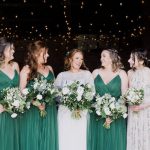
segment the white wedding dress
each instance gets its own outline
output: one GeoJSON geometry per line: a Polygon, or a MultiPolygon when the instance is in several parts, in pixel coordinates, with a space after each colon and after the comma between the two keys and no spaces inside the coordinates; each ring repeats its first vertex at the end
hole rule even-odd
{"type": "MultiPolygon", "coordinates": [[[[81,113],[81,117],[79,120],[71,118],[71,112],[66,106],[60,105],[58,109],[58,119],[59,145],[59,150],[86,150],[86,141],[87,119],[88,115],[87,110],[82,111],[81,113]]],[[[69,71],[63,72],[58,75],[55,81],[55,85],[59,88],[61,88],[65,85],[73,81],[79,81],[84,84],[87,83],[89,83],[94,86],[94,82],[92,76],[92,75],[89,71],[83,70],[77,73],[73,73],[69,71]]]]}
{"type": "MultiPolygon", "coordinates": [[[[146,108],[145,109],[138,112],[137,113],[132,111],[129,109],[128,121],[127,138],[127,150],[150,150],[150,107],[146,108]]],[[[147,104],[149,103],[150,105],[150,69],[146,67],[142,68],[144,69],[137,70],[134,72],[131,78],[130,85],[130,87],[134,87],[139,89],[142,88],[144,89],[144,99],[143,103],[147,104]]]]}

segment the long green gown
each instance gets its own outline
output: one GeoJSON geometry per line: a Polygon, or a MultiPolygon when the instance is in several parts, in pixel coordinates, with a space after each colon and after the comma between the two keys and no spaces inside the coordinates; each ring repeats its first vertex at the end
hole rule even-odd
{"type": "MultiPolygon", "coordinates": [[[[9,114],[6,112],[2,112],[0,115],[0,150],[19,150],[19,140],[18,135],[19,137],[19,132],[18,128],[19,120],[18,118],[11,118],[10,114],[9,114]]],[[[15,69],[15,74],[13,78],[12,79],[7,75],[4,72],[0,71],[0,91],[4,89],[4,88],[11,87],[18,87],[19,85],[19,76],[16,70],[15,69]]]]}
{"type": "MultiPolygon", "coordinates": [[[[122,118],[120,118],[116,120],[111,123],[110,129],[105,129],[103,126],[105,119],[101,119],[98,121],[95,113],[91,113],[88,125],[87,144],[87,150],[126,150],[126,120],[122,118]]],[[[106,93],[108,93],[110,94],[117,99],[120,97],[121,93],[121,80],[119,75],[118,75],[111,80],[108,84],[105,84],[100,75],[97,75],[94,81],[96,90],[96,93],[100,94],[100,96],[102,96],[106,93]]]]}
{"type": "MultiPolygon", "coordinates": [[[[40,118],[40,114],[38,108],[32,105],[31,104],[31,108],[24,114],[20,120],[20,143],[21,149],[19,150],[58,150],[58,140],[57,121],[57,114],[56,105],[54,101],[54,104],[46,106],[46,110],[47,114],[45,118],[41,117],[40,118]]],[[[44,78],[48,80],[54,80],[54,76],[53,73],[49,72],[48,76],[46,77],[43,76],[44,78]]],[[[29,86],[33,83],[31,82],[33,81],[29,82],[29,86]]],[[[41,74],[40,75],[42,76],[41,74]]]]}

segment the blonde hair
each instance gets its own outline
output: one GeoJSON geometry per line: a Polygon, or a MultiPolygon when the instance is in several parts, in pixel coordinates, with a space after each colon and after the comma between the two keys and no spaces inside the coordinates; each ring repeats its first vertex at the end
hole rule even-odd
{"type": "Polygon", "coordinates": [[[108,51],[111,59],[112,61],[112,71],[115,72],[122,68],[124,68],[124,67],[121,61],[121,57],[119,55],[117,50],[115,49],[105,49],[102,51],[108,51]]]}

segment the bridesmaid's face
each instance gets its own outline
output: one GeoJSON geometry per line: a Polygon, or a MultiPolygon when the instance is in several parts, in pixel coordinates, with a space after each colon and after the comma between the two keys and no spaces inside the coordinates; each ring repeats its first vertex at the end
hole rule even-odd
{"type": "Polygon", "coordinates": [[[112,65],[112,58],[111,60],[110,55],[108,51],[104,50],[103,52],[102,50],[101,56],[101,60],[100,58],[101,64],[104,68],[105,67],[112,65]]]}
{"type": "Polygon", "coordinates": [[[134,67],[135,62],[134,61],[133,55],[131,53],[129,60],[128,61],[131,68],[134,67]]]}
{"type": "Polygon", "coordinates": [[[4,55],[5,59],[7,59],[9,61],[14,59],[14,51],[15,53],[14,49],[14,45],[13,44],[6,46],[6,47],[4,51],[4,55]]]}
{"type": "Polygon", "coordinates": [[[38,57],[38,64],[43,64],[47,63],[47,58],[49,57],[48,50],[47,48],[41,48],[41,51],[38,57]]]}
{"type": "Polygon", "coordinates": [[[82,53],[78,52],[77,53],[76,52],[70,60],[71,64],[71,68],[74,69],[80,69],[81,66],[83,62],[83,57],[82,53]]]}
{"type": "Polygon", "coordinates": [[[130,67],[133,68],[133,67],[137,69],[138,68],[140,67],[143,66],[143,61],[139,61],[136,55],[135,55],[135,58],[133,56],[131,53],[129,60],[128,61],[130,65],[130,67]],[[135,60],[134,60],[135,59],[135,60]]]}

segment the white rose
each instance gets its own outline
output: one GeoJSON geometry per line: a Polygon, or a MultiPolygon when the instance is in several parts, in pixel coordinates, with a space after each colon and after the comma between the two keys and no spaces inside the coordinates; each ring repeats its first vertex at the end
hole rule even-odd
{"type": "Polygon", "coordinates": [[[97,110],[96,113],[96,114],[100,116],[101,114],[101,112],[97,110]]]}
{"type": "Polygon", "coordinates": [[[126,112],[124,115],[123,113],[123,118],[127,118],[128,114],[126,112]]]}
{"type": "Polygon", "coordinates": [[[29,109],[30,109],[30,107],[31,103],[29,102],[26,103],[26,108],[29,109]]]}
{"type": "Polygon", "coordinates": [[[69,89],[66,87],[65,86],[62,90],[63,95],[65,95],[69,93],[69,89]]]}
{"type": "Polygon", "coordinates": [[[38,85],[38,83],[35,83],[33,86],[34,89],[37,89],[38,85]]]}
{"type": "Polygon", "coordinates": [[[16,100],[11,104],[17,108],[19,107],[20,103],[20,101],[18,100],[16,100]]]}
{"type": "Polygon", "coordinates": [[[14,112],[11,116],[12,118],[16,118],[17,116],[16,112],[15,114],[14,112]]]}
{"type": "Polygon", "coordinates": [[[105,114],[109,116],[111,113],[111,112],[108,107],[105,107],[104,110],[105,114]]]}
{"type": "Polygon", "coordinates": [[[84,88],[82,87],[78,87],[77,92],[79,95],[82,95],[84,91],[84,88]]]}
{"type": "Polygon", "coordinates": [[[27,95],[29,92],[27,88],[26,88],[22,90],[22,93],[25,95],[27,95]]]}
{"type": "Polygon", "coordinates": [[[77,101],[81,101],[81,97],[82,98],[79,94],[77,97],[77,101]]]}
{"type": "Polygon", "coordinates": [[[42,95],[39,94],[35,97],[39,100],[43,99],[42,98],[42,95]]]}
{"type": "Polygon", "coordinates": [[[110,106],[111,109],[114,109],[115,107],[114,103],[111,103],[110,106]]]}

